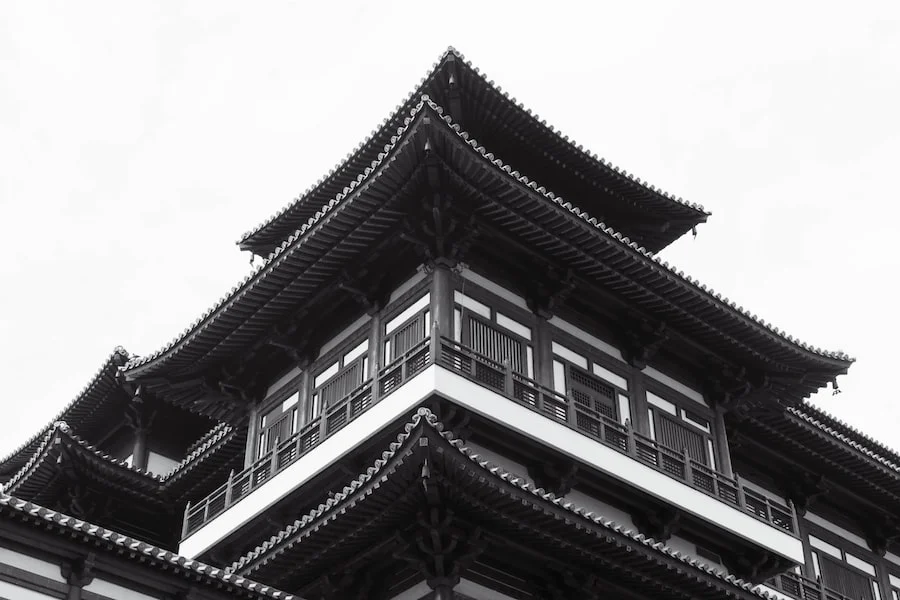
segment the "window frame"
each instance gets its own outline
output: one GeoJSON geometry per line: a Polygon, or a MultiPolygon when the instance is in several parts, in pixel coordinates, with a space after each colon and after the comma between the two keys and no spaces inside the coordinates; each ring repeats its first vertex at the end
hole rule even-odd
{"type": "MultiPolygon", "coordinates": [[[[861,546],[810,521],[804,519],[804,524],[802,540],[804,547],[809,553],[811,564],[804,565],[805,577],[820,582],[821,564],[819,560],[819,554],[826,553],[831,559],[836,560],[832,555],[812,545],[810,537],[814,537],[838,549],[842,555],[840,561],[843,567],[848,568],[851,572],[867,579],[873,586],[874,600],[883,600],[890,599],[893,589],[889,584],[887,597],[882,585],[881,577],[885,571],[891,575],[892,568],[885,566],[885,559],[872,552],[869,548],[861,546]],[[875,571],[874,576],[846,561],[846,557],[848,553],[872,566],[875,571]]],[[[896,566],[895,578],[900,578],[900,566],[896,566]]],[[[839,594],[844,592],[828,587],[839,594]]],[[[833,523],[839,527],[846,527],[840,523],[833,523]]],[[[896,589],[900,596],[900,588],[896,589]]]]}
{"type": "MultiPolygon", "coordinates": [[[[716,411],[708,403],[703,404],[666,385],[647,375],[642,375],[643,391],[650,430],[646,433],[654,442],[659,443],[657,432],[660,407],[652,403],[650,395],[654,395],[676,407],[676,415],[666,412],[667,418],[676,420],[678,424],[686,426],[703,437],[706,444],[707,457],[709,461],[705,466],[719,473],[722,460],[719,450],[719,441],[717,436],[716,419],[716,411]],[[707,420],[709,430],[705,430],[693,420],[684,417],[684,413],[692,413],[707,420]]],[[[665,447],[680,454],[683,449],[665,447]]]]}
{"type": "Polygon", "coordinates": [[[471,349],[467,331],[464,325],[466,317],[474,318],[487,326],[496,328],[504,334],[521,343],[525,349],[525,372],[517,374],[536,381],[537,367],[537,355],[538,321],[535,315],[470,281],[464,280],[453,285],[451,302],[452,308],[452,331],[450,337],[453,341],[471,349]],[[457,294],[470,298],[488,309],[489,318],[457,301],[457,294]],[[516,324],[529,330],[530,338],[524,336],[519,332],[498,322],[498,315],[510,320],[516,324]]]}

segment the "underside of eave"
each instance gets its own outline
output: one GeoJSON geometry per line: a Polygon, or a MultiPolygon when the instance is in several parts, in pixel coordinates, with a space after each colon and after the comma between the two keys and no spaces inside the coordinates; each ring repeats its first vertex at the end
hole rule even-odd
{"type": "MultiPolygon", "coordinates": [[[[376,536],[383,543],[403,542],[403,535],[396,539],[367,530],[415,523],[416,502],[433,502],[439,497],[452,504],[460,501],[458,514],[462,528],[461,541],[469,534],[467,512],[481,509],[503,513],[504,526],[487,518],[478,521],[492,537],[510,534],[518,523],[526,528],[516,534],[522,541],[546,534],[542,539],[557,540],[567,531],[564,555],[578,558],[579,567],[611,567],[616,579],[648,575],[634,564],[638,561],[667,580],[656,592],[668,589],[689,590],[694,597],[759,597],[749,585],[733,577],[712,570],[687,557],[677,555],[664,546],[555,497],[471,453],[462,441],[454,438],[428,409],[421,409],[375,465],[345,487],[343,491],[232,565],[230,571],[268,579],[280,573],[276,584],[306,594],[315,592],[317,573],[324,563],[333,566],[347,560],[359,561],[358,554],[378,549],[365,543],[366,536],[376,536]],[[509,509],[498,508],[493,501],[479,500],[486,493],[496,500],[511,504],[509,509]],[[456,494],[450,491],[454,486],[470,486],[483,490],[456,494]],[[398,500],[378,499],[382,495],[398,494],[398,500]],[[403,489],[425,492],[410,495],[403,489]],[[360,548],[348,548],[350,541],[360,548]]],[[[386,547],[388,557],[396,551],[386,547]]]]}
{"type": "MultiPolygon", "coordinates": [[[[728,318],[735,327],[745,330],[741,335],[755,343],[777,344],[781,357],[773,357],[772,349],[761,345],[755,353],[764,360],[785,361],[787,372],[814,372],[815,387],[819,387],[846,371],[852,361],[847,356],[813,352],[797,341],[763,323],[754,322],[742,309],[669,266],[629,240],[504,164],[451,123],[436,105],[427,104],[424,112],[432,111],[439,129],[429,128],[429,135],[441,134],[451,141],[461,137],[464,142],[457,151],[472,154],[468,160],[479,161],[490,178],[508,180],[506,185],[514,187],[537,203],[545,203],[544,210],[553,209],[555,218],[562,218],[577,226],[591,243],[603,243],[620,253],[629,255],[634,263],[642,265],[641,279],[663,277],[690,291],[697,306],[716,307],[715,319],[728,318]]],[[[263,290],[267,284],[264,279],[283,263],[289,264],[291,256],[340,211],[353,202],[370,184],[367,179],[372,177],[367,169],[365,178],[358,178],[356,187],[333,201],[302,230],[298,232],[271,257],[226,300],[190,329],[188,334],[169,347],[128,369],[125,375],[131,380],[149,376],[161,369],[164,362],[205,331],[214,330],[222,314],[240,301],[245,290],[263,290]]],[[[371,172],[375,173],[396,158],[396,146],[391,146],[380,156],[381,165],[371,172]]],[[[188,365],[195,365],[205,358],[199,346],[189,358],[188,365]]],[[[271,299],[246,302],[261,304],[249,314],[262,313],[271,299]]],[[[274,299],[280,292],[273,289],[270,293],[274,299]]],[[[304,276],[299,271],[294,281],[304,276]]],[[[232,327],[242,327],[240,322],[232,327]]]]}
{"type": "Polygon", "coordinates": [[[73,429],[79,429],[90,419],[97,416],[96,410],[106,404],[110,395],[115,394],[119,387],[117,376],[119,368],[124,366],[131,357],[127,351],[120,347],[115,349],[79,394],[66,406],[43,428],[36,433],[27,441],[0,461],[0,481],[13,475],[32,457],[40,446],[43,439],[53,428],[55,423],[64,422],[73,429]]]}

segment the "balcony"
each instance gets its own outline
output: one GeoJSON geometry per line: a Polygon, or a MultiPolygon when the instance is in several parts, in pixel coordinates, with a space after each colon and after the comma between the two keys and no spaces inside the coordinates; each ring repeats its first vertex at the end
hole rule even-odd
{"type": "Polygon", "coordinates": [[[776,576],[766,582],[766,586],[791,598],[799,600],[852,600],[846,596],[838,592],[829,589],[820,581],[815,581],[792,572],[788,572],[776,576]]]}
{"type": "MultiPolygon", "coordinates": [[[[206,525],[307,456],[370,411],[430,369],[434,374],[415,395],[396,405],[395,411],[407,411],[432,394],[442,395],[492,419],[544,441],[646,492],[709,520],[734,521],[732,531],[797,562],[803,560],[796,518],[793,509],[747,489],[738,478],[726,476],[690,458],[686,453],[666,447],[635,430],[629,423],[621,424],[518,373],[507,366],[447,338],[433,336],[416,345],[289,438],[275,444],[273,449],[245,470],[232,476],[219,488],[196,504],[189,504],[184,516],[182,550],[194,554],[206,549],[213,541],[185,544],[190,538],[207,537],[197,535],[206,525]],[[510,404],[489,401],[484,392],[494,392],[510,404]],[[580,433],[579,437],[562,433],[568,430],[580,433]],[[664,481],[678,482],[674,488],[664,481]],[[766,524],[762,529],[752,523],[766,524]]],[[[379,416],[382,427],[406,413],[379,416]]],[[[297,487],[303,483],[293,476],[290,485],[297,487]]],[[[370,435],[378,429],[369,429],[362,437],[370,435]]],[[[218,532],[217,540],[229,532],[218,532]]],[[[241,524],[229,524],[232,531],[241,524]]]]}

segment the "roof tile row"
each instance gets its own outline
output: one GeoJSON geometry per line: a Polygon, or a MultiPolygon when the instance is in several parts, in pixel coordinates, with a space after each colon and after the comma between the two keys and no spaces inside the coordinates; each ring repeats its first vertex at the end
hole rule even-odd
{"type": "Polygon", "coordinates": [[[593,152],[587,151],[582,145],[575,142],[527,108],[491,80],[469,61],[451,45],[420,81],[418,86],[409,92],[402,104],[397,106],[391,114],[383,120],[380,126],[358,144],[354,150],[347,154],[344,160],[338,163],[314,184],[267,219],[244,233],[238,243],[242,243],[275,221],[299,203],[303,201],[321,185],[346,168],[353,158],[377,136],[383,128],[398,117],[404,106],[408,105],[417,94],[421,94],[422,88],[429,79],[434,76],[441,63],[451,55],[462,61],[499,93],[533,118],[552,133],[560,137],[573,149],[606,168],[622,176],[654,193],[659,194],[672,201],[702,213],[706,212],[702,205],[686,201],[648,183],[622,169],[593,152]]]}
{"type": "Polygon", "coordinates": [[[758,587],[732,575],[711,567],[689,556],[671,549],[663,543],[621,526],[532,484],[525,479],[509,472],[483,459],[460,439],[453,436],[433,412],[427,408],[419,408],[410,421],[405,424],[402,432],[375,463],[327,501],[227,567],[228,572],[236,572],[267,553],[317,519],[334,510],[356,491],[372,480],[382,475],[381,471],[394,455],[400,450],[415,428],[421,424],[433,428],[452,446],[473,463],[502,480],[532,494],[539,499],[552,503],[579,517],[636,541],[651,549],[679,560],[686,565],[705,572],[735,586],[764,598],[773,599],[773,595],[758,587]]]}
{"type": "Polygon", "coordinates": [[[44,507],[28,502],[0,492],[0,506],[38,523],[50,523],[68,532],[81,534],[86,538],[104,542],[129,554],[135,558],[148,559],[189,575],[199,576],[214,585],[225,585],[252,593],[259,598],[269,598],[277,600],[295,600],[295,596],[249,579],[235,575],[224,570],[184,557],[150,544],[44,507]]]}

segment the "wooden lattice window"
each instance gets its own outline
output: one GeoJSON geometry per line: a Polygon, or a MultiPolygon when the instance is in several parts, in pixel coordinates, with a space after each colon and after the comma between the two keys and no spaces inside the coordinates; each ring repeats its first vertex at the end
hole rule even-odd
{"type": "Polygon", "coordinates": [[[330,407],[347,397],[366,380],[368,367],[368,339],[364,339],[351,349],[339,357],[339,359],[318,370],[313,379],[309,412],[309,420],[318,417],[322,410],[330,407]]]}
{"type": "Polygon", "coordinates": [[[384,361],[389,364],[402,356],[417,344],[430,336],[430,294],[426,294],[393,317],[386,321],[383,332],[384,338],[384,361]]]}
{"type": "Polygon", "coordinates": [[[699,410],[685,408],[652,392],[647,392],[647,398],[650,422],[651,437],[663,446],[679,453],[686,452],[689,457],[701,464],[716,469],[715,447],[712,432],[711,417],[701,415],[699,410]]]}
{"type": "Polygon", "coordinates": [[[809,538],[810,544],[814,549],[811,553],[815,578],[820,581],[828,588],[850,598],[864,600],[881,600],[877,575],[874,564],[810,534],[809,538]]]}
{"type": "Polygon", "coordinates": [[[299,392],[295,392],[281,403],[271,408],[260,417],[257,453],[258,458],[275,448],[276,443],[287,439],[296,433],[298,427],[299,405],[298,407],[299,392]]]}
{"type": "Polygon", "coordinates": [[[554,390],[573,399],[579,412],[585,414],[582,420],[592,417],[597,418],[604,417],[611,420],[623,422],[631,417],[628,380],[595,361],[588,354],[576,351],[561,343],[554,341],[552,345],[553,357],[553,386],[554,390]]]}
{"type": "Polygon", "coordinates": [[[530,326],[457,290],[454,295],[454,340],[497,363],[509,365],[512,370],[528,377],[533,378],[533,361],[532,330],[530,326]]]}

